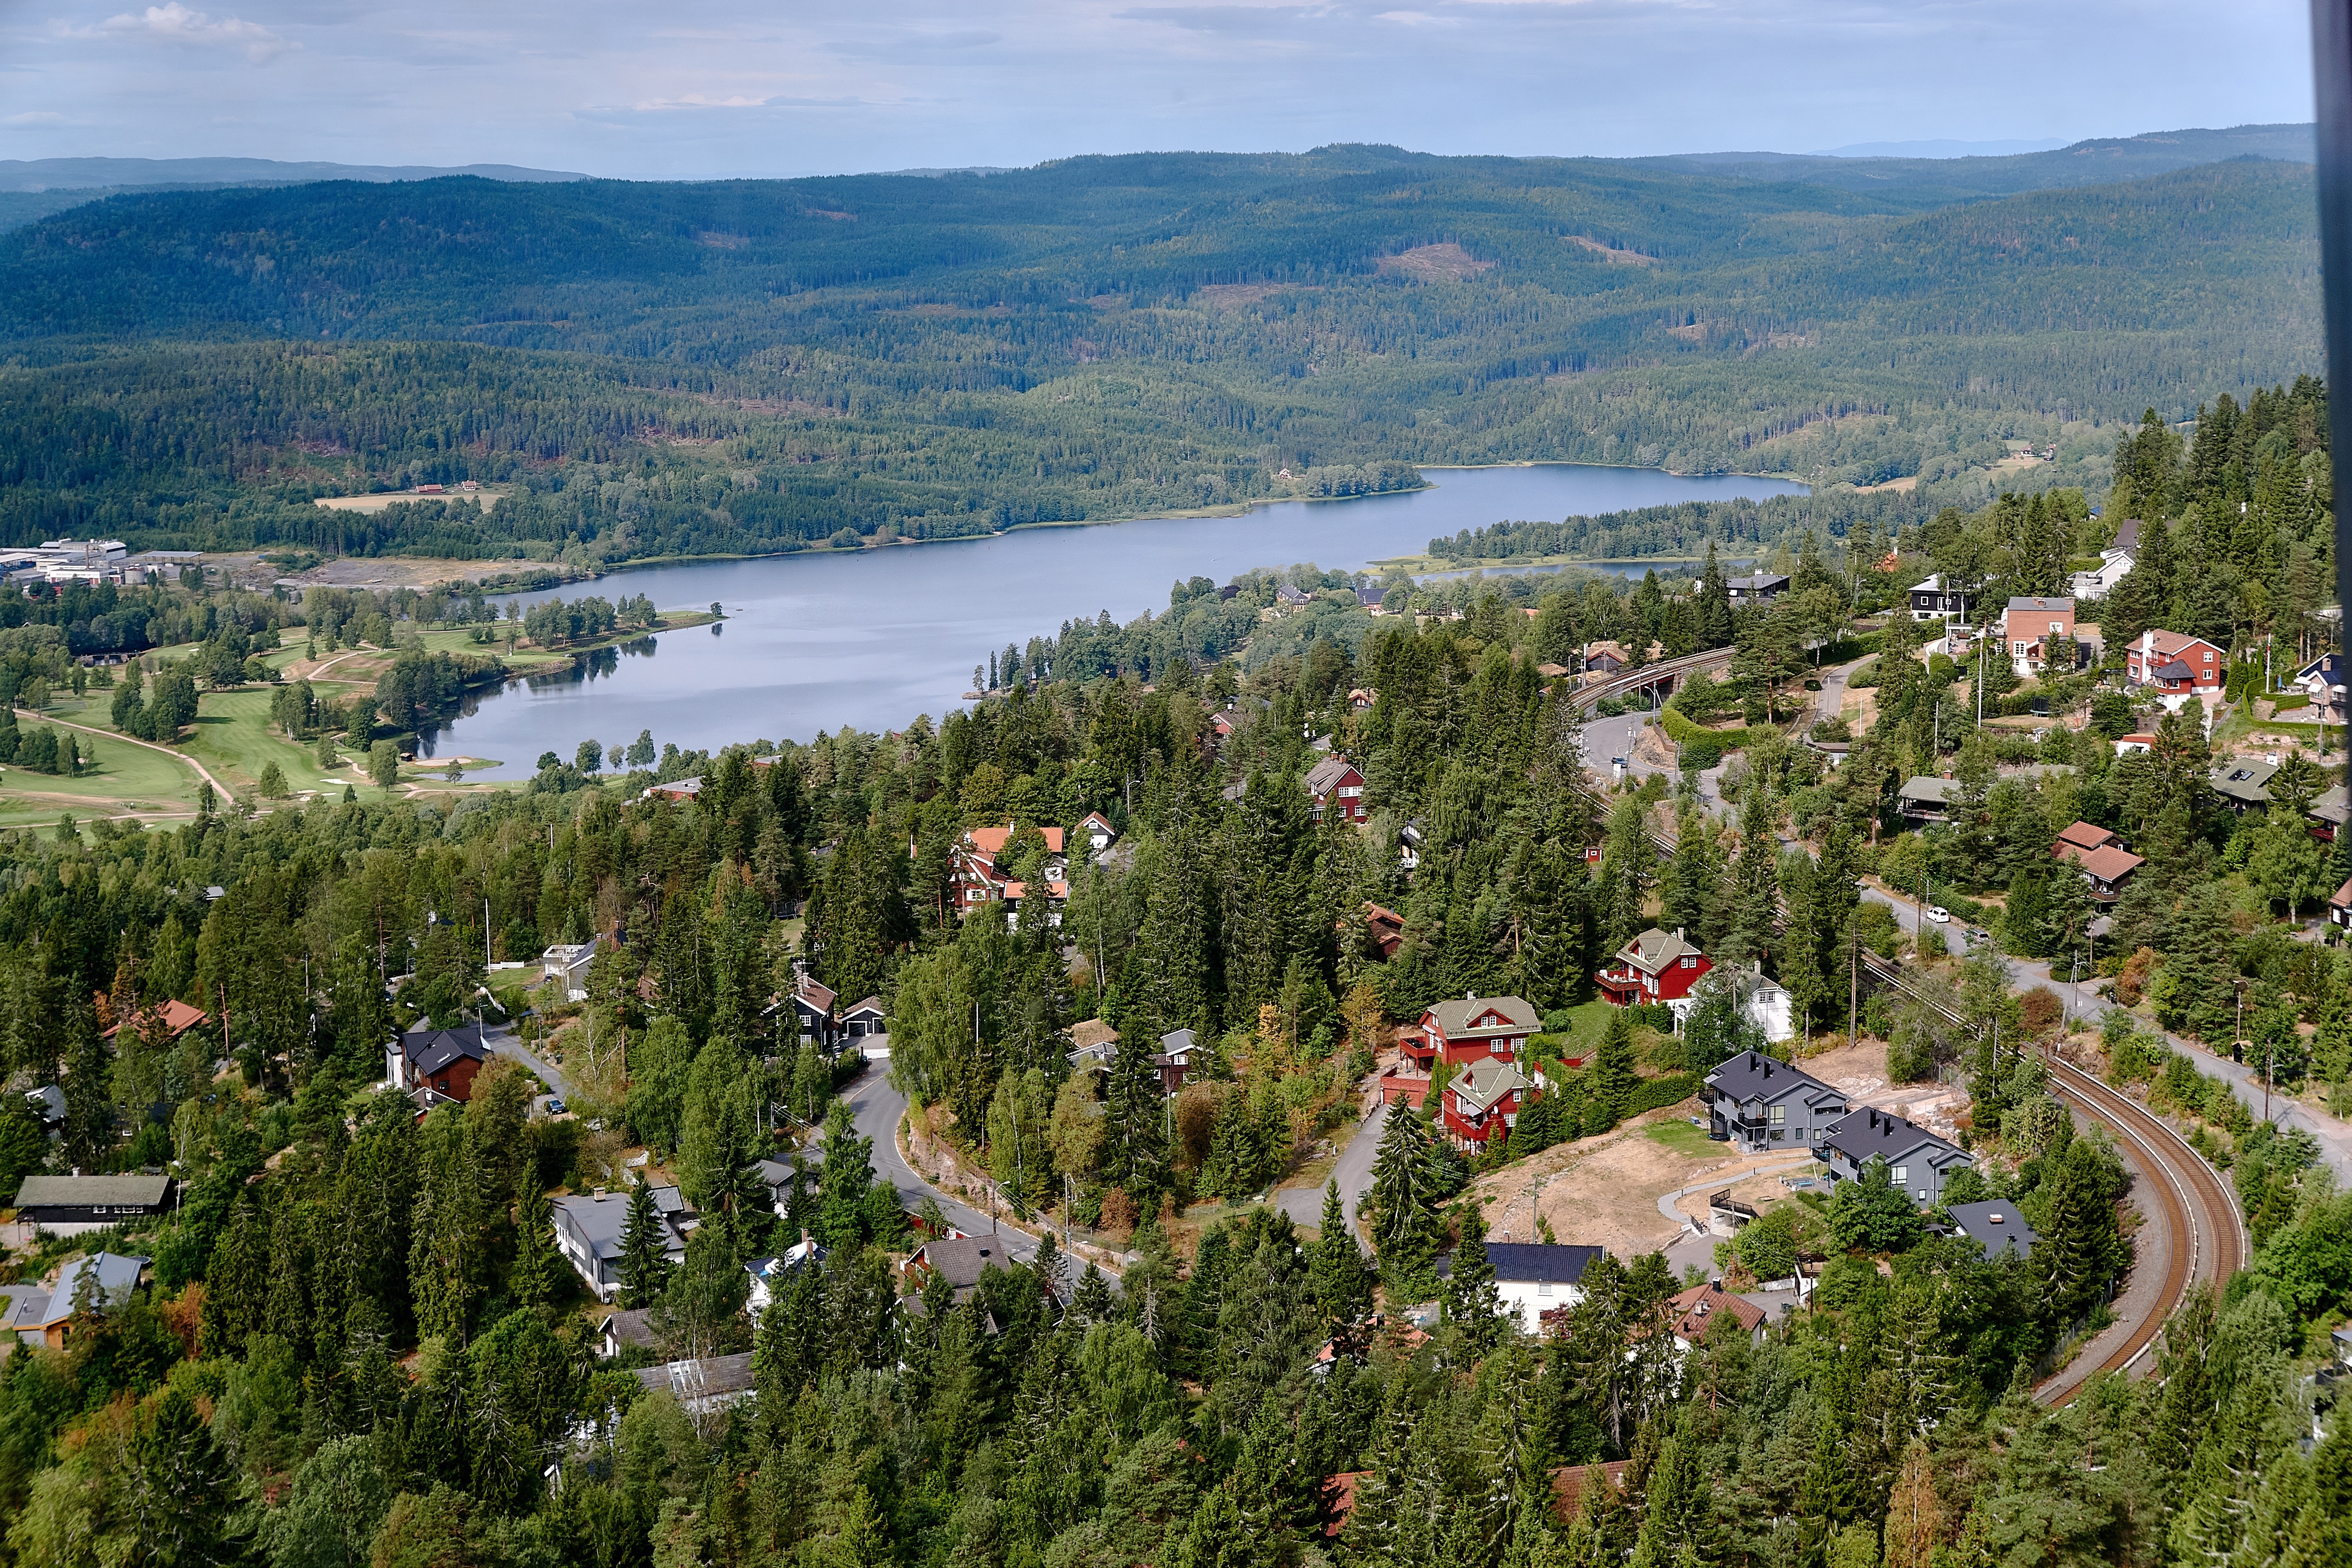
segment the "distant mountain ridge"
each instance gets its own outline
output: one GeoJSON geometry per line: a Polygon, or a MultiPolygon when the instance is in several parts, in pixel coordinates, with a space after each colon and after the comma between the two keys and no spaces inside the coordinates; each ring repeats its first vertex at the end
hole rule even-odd
{"type": "Polygon", "coordinates": [[[84,157],[30,160],[0,159],[0,192],[46,193],[63,190],[278,183],[290,184],[336,180],[389,183],[467,175],[510,182],[566,182],[590,177],[577,173],[541,170],[499,163],[478,163],[455,167],[352,165],[324,162],[290,163],[259,158],[214,157],[171,159],[84,157]]]}
{"type": "Polygon", "coordinates": [[[2305,164],[2315,159],[2315,127],[2307,122],[2174,130],[2119,138],[2091,138],[2053,150],[1998,156],[1858,156],[1846,153],[1792,154],[1766,152],[1729,152],[1627,159],[1626,164],[1745,180],[1798,181],[1854,191],[1877,191],[1897,186],[1954,202],[2036,190],[2110,184],[2245,156],[2305,164]]]}

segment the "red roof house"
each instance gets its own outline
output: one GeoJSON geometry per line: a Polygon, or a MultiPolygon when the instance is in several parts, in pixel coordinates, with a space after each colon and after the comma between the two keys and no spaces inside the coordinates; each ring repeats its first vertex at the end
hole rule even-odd
{"type": "Polygon", "coordinates": [[[1647,929],[1617,953],[1614,968],[1600,972],[1596,978],[1606,998],[1617,1005],[1653,1005],[1683,997],[1713,967],[1712,961],[1685,938],[1682,927],[1670,935],[1655,928],[1647,929]]]}

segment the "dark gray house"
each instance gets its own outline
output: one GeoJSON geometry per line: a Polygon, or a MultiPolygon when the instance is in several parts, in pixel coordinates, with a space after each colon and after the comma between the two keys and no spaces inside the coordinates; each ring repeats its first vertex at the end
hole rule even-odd
{"type": "Polygon", "coordinates": [[[133,1173],[119,1175],[26,1176],[14,1200],[18,1219],[44,1234],[65,1237],[162,1216],[170,1205],[174,1183],[168,1176],[133,1173]]]}
{"type": "Polygon", "coordinates": [[[1738,1143],[1746,1152],[1768,1152],[1776,1144],[1817,1145],[1826,1131],[1849,1116],[1852,1107],[1846,1094],[1787,1062],[1750,1050],[1727,1061],[1707,1077],[1698,1097],[1708,1107],[1710,1136],[1738,1143]]]}
{"type": "Polygon", "coordinates": [[[2029,1254],[2037,1238],[2011,1201],[1995,1200],[1947,1205],[1946,1210],[1958,1232],[1979,1243],[1990,1262],[2011,1251],[2021,1258],[2029,1254]]]}
{"type": "MultiPolygon", "coordinates": [[[[631,1200],[628,1192],[611,1192],[562,1197],[553,1199],[553,1233],[559,1248],[599,1300],[610,1301],[621,1287],[620,1265],[623,1237],[631,1200]]],[[[665,1226],[666,1255],[674,1265],[684,1261],[685,1235],[699,1217],[687,1207],[676,1185],[652,1188],[656,1206],[665,1226]]]]}
{"type": "Polygon", "coordinates": [[[1899,1116],[1866,1106],[1828,1131],[1816,1145],[1816,1155],[1828,1165],[1831,1181],[1858,1179],[1874,1158],[1885,1162],[1892,1183],[1923,1206],[1939,1203],[1947,1173],[1973,1163],[1972,1156],[1954,1144],[1899,1116]]]}

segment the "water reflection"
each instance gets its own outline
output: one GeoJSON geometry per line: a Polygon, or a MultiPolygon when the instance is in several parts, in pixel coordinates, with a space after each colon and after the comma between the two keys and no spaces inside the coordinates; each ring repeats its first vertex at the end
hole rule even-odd
{"type": "MultiPolygon", "coordinates": [[[[494,777],[527,775],[536,755],[650,731],[656,742],[695,751],[757,738],[805,740],[845,725],[877,731],[953,710],[989,654],[1104,611],[1121,623],[1167,605],[1170,584],[1198,575],[1222,583],[1246,570],[1312,561],[1328,569],[1355,570],[1425,550],[1432,539],[1513,519],[1558,519],[1653,505],[1805,492],[1792,482],[1731,476],[1689,479],[1651,470],[1550,465],[1526,468],[1431,470],[1425,490],[1340,502],[1277,502],[1228,518],[1150,519],[1107,526],[1028,529],[992,537],[916,546],[655,566],[519,600],[646,594],[666,609],[722,603],[728,618],[707,638],[671,635],[659,665],[644,662],[662,639],[650,637],[469,699],[420,749],[499,761],[494,777]]],[[[1636,577],[1655,566],[1663,576],[1697,571],[1697,563],[1646,560],[1593,564],[1636,577]]]]}

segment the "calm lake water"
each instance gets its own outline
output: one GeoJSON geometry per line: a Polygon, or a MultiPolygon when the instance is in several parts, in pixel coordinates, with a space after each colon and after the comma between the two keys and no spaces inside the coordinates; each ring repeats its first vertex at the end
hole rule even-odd
{"type": "Polygon", "coordinates": [[[825,552],[645,568],[522,599],[646,595],[665,609],[723,605],[728,621],[641,639],[561,673],[518,681],[473,701],[423,745],[424,753],[500,759],[500,778],[528,773],[542,751],[571,758],[580,742],[629,742],[643,730],[689,751],[760,738],[804,741],[842,727],[897,729],[924,712],[936,721],[956,707],[990,650],[1057,631],[1063,621],[1107,610],[1119,624],[1166,605],[1171,583],[1202,574],[1221,584],[1247,570],[1307,562],[1339,571],[1425,550],[1432,538],[1508,520],[1547,520],[1684,501],[1807,493],[1801,484],[1744,477],[1682,478],[1650,469],[1549,465],[1524,468],[1428,470],[1431,489],[1338,502],[1274,502],[1235,518],[1140,520],[1118,524],[1021,530],[1002,536],[839,554],[825,552]]]}

